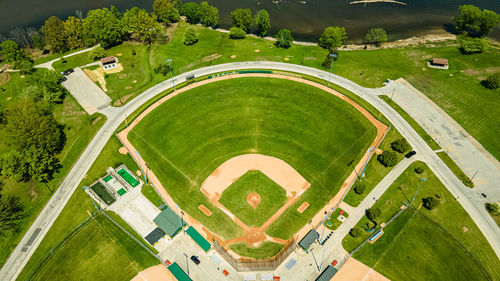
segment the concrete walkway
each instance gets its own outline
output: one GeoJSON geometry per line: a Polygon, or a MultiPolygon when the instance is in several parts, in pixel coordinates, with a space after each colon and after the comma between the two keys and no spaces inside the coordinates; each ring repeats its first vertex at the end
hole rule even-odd
{"type": "MultiPolygon", "coordinates": [[[[61,59],[60,57],[50,61],[40,64],[33,66],[36,68],[44,68],[52,70],[54,70],[53,66],[51,65],[55,62],[61,59]]],[[[96,45],[96,46],[78,51],[67,55],[63,56],[62,57],[66,58],[77,55],[83,53],[88,52],[99,46],[100,45],[96,45]]]]}

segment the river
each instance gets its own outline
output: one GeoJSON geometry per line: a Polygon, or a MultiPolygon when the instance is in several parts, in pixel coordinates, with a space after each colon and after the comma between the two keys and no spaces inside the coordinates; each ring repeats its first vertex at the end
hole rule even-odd
{"type": "MultiPolygon", "coordinates": [[[[220,9],[220,27],[227,28],[231,24],[229,14],[231,10],[238,8],[249,8],[254,12],[260,9],[265,9],[270,13],[272,27],[271,34],[282,28],[290,28],[296,40],[315,41],[326,26],[336,25],[345,27],[347,31],[350,42],[360,42],[369,28],[380,27],[387,29],[390,39],[394,40],[434,32],[443,32],[446,26],[451,24],[453,16],[458,12],[458,6],[466,4],[473,4],[483,9],[488,9],[500,13],[500,0],[401,0],[408,5],[386,3],[360,4],[348,4],[348,0],[212,0],[208,2],[220,9]]],[[[87,11],[91,9],[113,5],[122,10],[135,6],[151,10],[153,0],[0,0],[0,33],[7,35],[10,30],[16,27],[39,27],[48,16],[56,15],[63,19],[71,15],[75,15],[75,10],[87,11]]],[[[500,28],[497,28],[490,36],[495,39],[500,40],[500,28]]]]}

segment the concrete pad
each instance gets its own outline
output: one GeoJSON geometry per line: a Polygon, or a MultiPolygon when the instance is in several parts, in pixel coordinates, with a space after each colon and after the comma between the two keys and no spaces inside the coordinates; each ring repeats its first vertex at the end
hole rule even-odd
{"type": "Polygon", "coordinates": [[[67,76],[67,81],[64,81],[62,84],[78,102],[85,110],[90,115],[94,114],[111,103],[111,98],[104,93],[80,68],[75,68],[75,72],[67,76]]]}

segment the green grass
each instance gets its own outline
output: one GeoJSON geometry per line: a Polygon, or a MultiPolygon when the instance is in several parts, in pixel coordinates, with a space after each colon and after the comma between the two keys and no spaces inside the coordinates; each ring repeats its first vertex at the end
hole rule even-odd
{"type": "Polygon", "coordinates": [[[66,58],[65,59],[66,63],[61,60],[55,61],[52,65],[56,72],[60,73],[70,68],[74,68],[88,64],[94,62],[90,59],[89,54],[89,52],[88,52],[76,55],[66,58]]]}
{"type": "MultiPolygon", "coordinates": [[[[430,211],[422,207],[418,210],[426,217],[416,214],[407,226],[406,224],[412,211],[407,210],[384,230],[385,234],[374,244],[367,244],[354,254],[354,257],[393,280],[407,280],[407,276],[411,276],[417,280],[428,280],[428,276],[436,276],[435,280],[448,280],[450,275],[444,277],[434,271],[440,269],[445,273],[455,270],[466,269],[477,276],[481,276],[482,267],[497,281],[500,277],[500,262],[484,237],[467,213],[424,163],[416,162],[411,165],[389,188],[375,204],[382,212],[381,218],[376,221],[380,223],[386,221],[395,214],[406,199],[401,190],[411,200],[423,177],[427,178],[415,199],[414,206],[418,206],[422,202],[422,198],[433,196],[439,199],[440,203],[437,208],[430,211]],[[419,166],[424,167],[425,172],[420,175],[415,173],[414,169],[419,166]],[[413,274],[418,271],[418,275],[413,274]]],[[[356,238],[347,235],[342,242],[345,249],[351,251],[372,234],[363,231],[362,237],[356,238]]],[[[468,273],[452,275],[461,280],[478,280],[477,278],[467,279],[468,273]]],[[[369,222],[365,215],[355,227],[363,227],[369,222]]]]}
{"type": "MultiPolygon", "coordinates": [[[[390,171],[394,167],[386,167],[381,164],[377,159],[377,155],[374,155],[370,160],[366,166],[364,176],[362,181],[365,186],[365,191],[361,194],[355,193],[353,188],[351,188],[345,197],[344,202],[356,208],[361,202],[371,191],[390,171]]],[[[382,142],[379,147],[383,151],[388,150],[392,151],[390,143],[396,140],[402,138],[401,134],[394,128],[391,128],[382,142]]],[[[405,155],[395,152],[398,157],[398,163],[405,155]]]]}
{"type": "Polygon", "coordinates": [[[159,207],[163,204],[163,200],[161,198],[155,190],[152,185],[148,184],[149,185],[144,184],[141,188],[141,191],[144,196],[154,205],[158,207],[159,207]]]}
{"type": "Polygon", "coordinates": [[[348,213],[339,208],[337,208],[324,223],[326,227],[332,230],[334,230],[338,228],[342,223],[338,218],[340,216],[340,212],[343,211],[343,213],[342,215],[347,218],[348,217],[348,213]],[[328,224],[330,223],[331,225],[328,224]]]}
{"type": "Polygon", "coordinates": [[[275,182],[259,171],[248,171],[235,182],[225,190],[223,192],[219,202],[227,208],[232,213],[248,226],[252,227],[256,227],[260,226],[268,220],[278,209],[284,205],[287,200],[286,191],[275,182]],[[247,201],[247,196],[252,193],[257,193],[260,197],[261,201],[255,210],[247,201]]]}
{"type": "Polygon", "coordinates": [[[245,242],[238,243],[230,245],[230,249],[240,256],[259,259],[271,258],[272,257],[279,253],[284,246],[281,244],[266,241],[256,248],[250,246],[245,242]]]}
{"type": "Polygon", "coordinates": [[[134,277],[140,271],[145,268],[158,264],[158,260],[145,250],[110,221],[102,215],[99,215],[64,243],[43,265],[32,280],[128,280],[134,277]]]}
{"type": "Polygon", "coordinates": [[[340,99],[313,87],[281,79],[241,78],[212,83],[189,91],[167,101],[141,121],[129,134],[130,139],[177,203],[192,216],[211,230],[226,239],[241,236],[241,230],[224,214],[212,205],[208,199],[199,192],[200,185],[212,171],[229,158],[246,153],[260,153],[280,158],[292,166],[311,183],[311,187],[276,221],[268,228],[267,235],[287,239],[304,225],[310,217],[319,211],[336,192],[351,170],[347,165],[349,161],[360,159],[375,136],[375,128],[355,109],[340,99]],[[209,218],[196,208],[201,203],[214,212],[209,218]],[[300,215],[296,210],[305,200],[312,205],[300,215]],[[190,124],[188,130],[184,124],[190,124]]]}
{"type": "Polygon", "coordinates": [[[463,171],[451,158],[447,153],[443,151],[444,152],[438,152],[437,154],[454,174],[467,186],[472,188],[474,187],[473,183],[472,186],[469,186],[465,183],[470,182],[468,177],[463,171]]]}
{"type": "Polygon", "coordinates": [[[397,113],[407,121],[410,125],[420,136],[430,147],[430,148],[434,150],[438,150],[442,148],[433,140],[433,139],[411,116],[398,105],[387,96],[379,96],[394,109],[395,109],[397,113]]]}

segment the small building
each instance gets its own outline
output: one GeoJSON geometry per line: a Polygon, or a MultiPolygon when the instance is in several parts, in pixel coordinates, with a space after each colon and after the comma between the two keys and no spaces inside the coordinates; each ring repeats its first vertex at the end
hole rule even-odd
{"type": "Polygon", "coordinates": [[[105,57],[100,60],[102,66],[104,70],[112,69],[117,67],[118,59],[113,56],[108,56],[110,57],[105,57]]]}
{"type": "Polygon", "coordinates": [[[428,66],[433,68],[444,69],[448,69],[449,67],[449,63],[448,59],[434,58],[429,62],[428,66]]]}
{"type": "Polygon", "coordinates": [[[186,224],[178,215],[169,208],[165,208],[159,215],[155,217],[154,222],[160,229],[170,237],[173,238],[176,234],[182,230],[183,226],[187,225],[186,224]]]}
{"type": "Polygon", "coordinates": [[[331,280],[336,273],[337,273],[337,269],[334,267],[330,265],[314,280],[317,281],[327,281],[331,280]]]}
{"type": "Polygon", "coordinates": [[[312,229],[307,234],[298,244],[303,250],[307,251],[315,241],[319,238],[319,234],[316,230],[312,229]]]}

